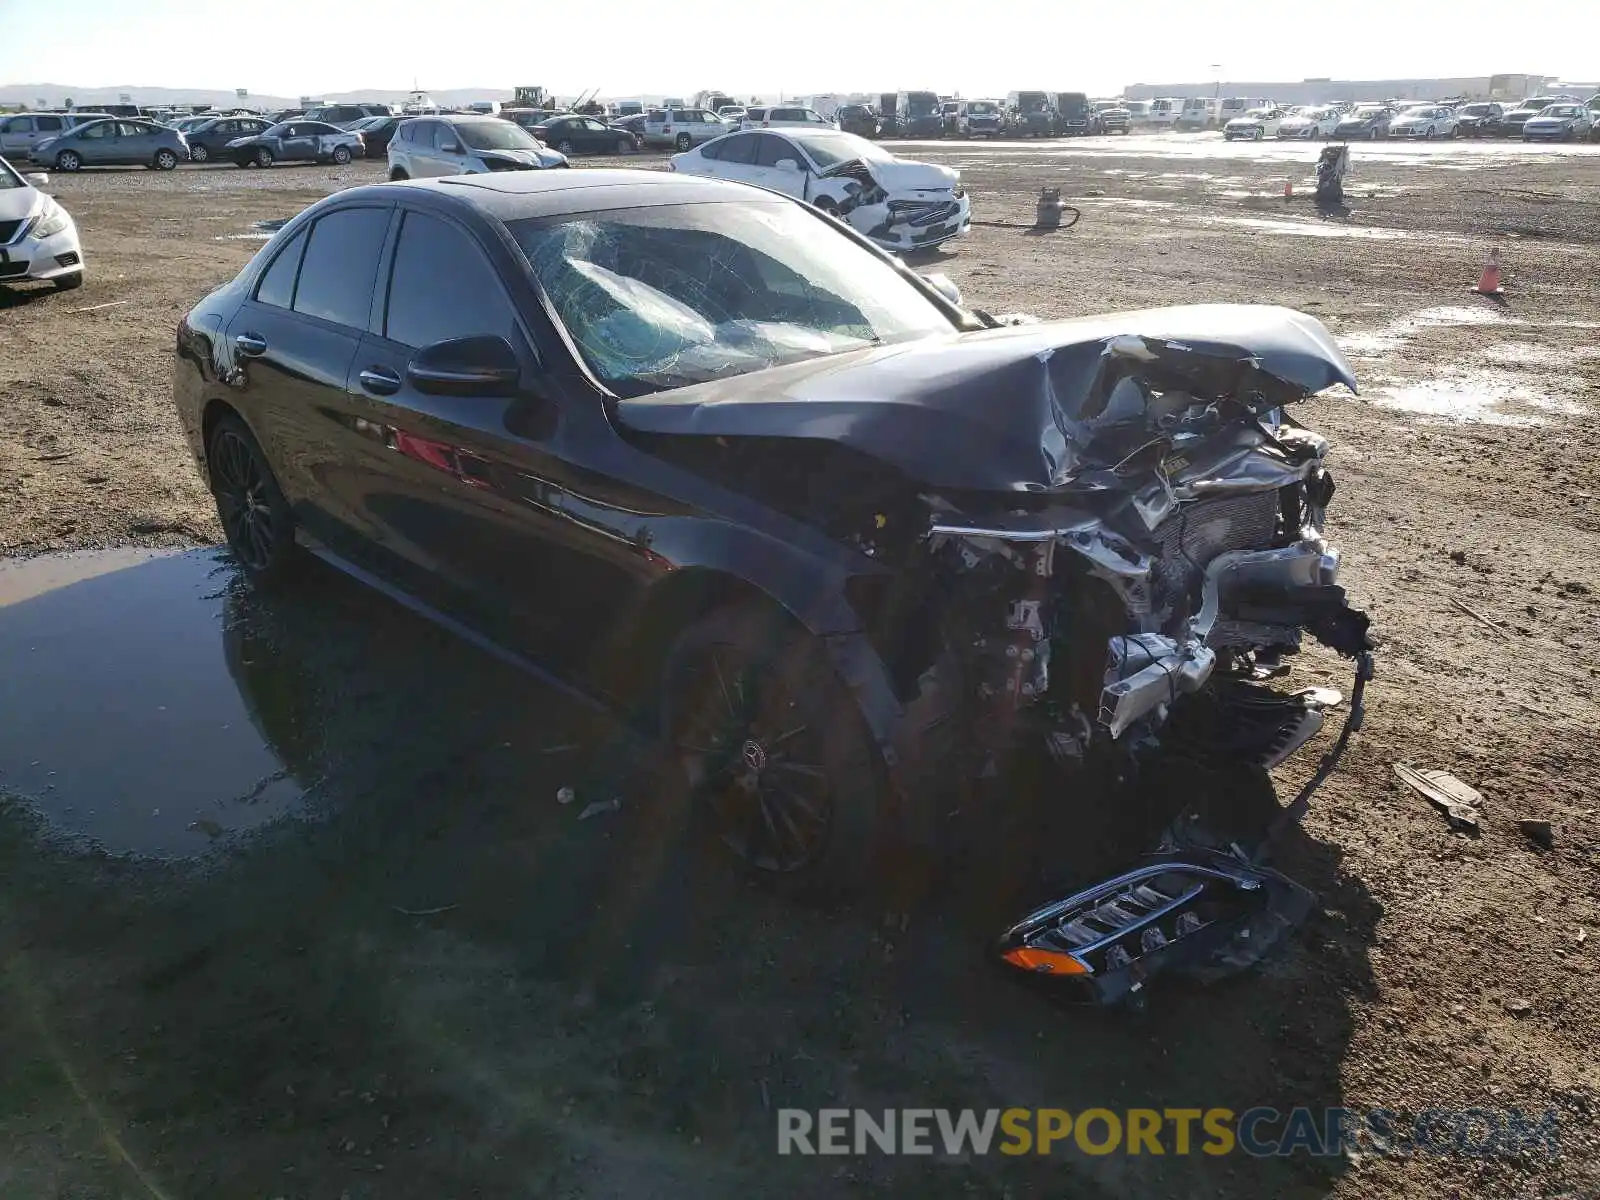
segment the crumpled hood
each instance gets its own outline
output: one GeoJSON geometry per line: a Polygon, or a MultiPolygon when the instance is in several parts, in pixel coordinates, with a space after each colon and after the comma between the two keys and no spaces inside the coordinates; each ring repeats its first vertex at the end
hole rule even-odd
{"type": "Polygon", "coordinates": [[[567,161],[566,156],[556,151],[541,149],[497,149],[473,151],[477,158],[486,161],[505,161],[528,167],[541,168],[555,167],[567,161]]]}
{"type": "Polygon", "coordinates": [[[959,182],[959,172],[943,166],[919,161],[895,158],[891,160],[870,158],[861,160],[875,180],[889,193],[922,190],[949,191],[959,182]]]}
{"type": "Polygon", "coordinates": [[[1092,471],[1107,469],[1147,446],[1210,431],[1341,383],[1355,391],[1355,379],[1327,329],[1313,317],[1283,307],[1197,304],[936,337],[824,357],[617,402],[615,416],[627,429],[658,434],[815,438],[834,441],[890,463],[926,485],[963,490],[1036,492],[1062,486],[1092,471]]]}

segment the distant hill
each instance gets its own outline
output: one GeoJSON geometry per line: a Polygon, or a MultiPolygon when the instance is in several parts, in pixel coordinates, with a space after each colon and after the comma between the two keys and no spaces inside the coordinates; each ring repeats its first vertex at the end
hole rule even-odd
{"type": "MultiPolygon", "coordinates": [[[[131,97],[130,103],[151,107],[171,105],[209,105],[219,107],[241,105],[263,109],[285,108],[298,104],[298,97],[251,94],[241,101],[233,91],[219,89],[156,87],[125,85],[102,87],[83,87],[50,83],[0,84],[0,104],[33,106],[42,100],[50,107],[61,107],[69,98],[78,109],[118,103],[124,94],[131,97]]],[[[509,101],[513,95],[510,88],[482,87],[437,90],[429,93],[435,101],[444,107],[460,107],[479,100],[509,101]]],[[[318,94],[318,98],[331,102],[369,102],[399,104],[407,98],[410,89],[377,88],[373,89],[318,94]]]]}

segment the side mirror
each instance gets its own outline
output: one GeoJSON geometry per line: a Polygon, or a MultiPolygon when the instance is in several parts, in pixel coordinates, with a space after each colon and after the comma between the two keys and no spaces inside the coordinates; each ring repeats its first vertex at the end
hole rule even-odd
{"type": "Polygon", "coordinates": [[[26,183],[37,189],[41,189],[49,185],[49,177],[47,173],[28,173],[24,178],[26,183]]]}
{"type": "Polygon", "coordinates": [[[786,158],[777,161],[775,165],[777,169],[790,172],[797,172],[800,170],[798,162],[794,159],[786,158]]]}
{"type": "Polygon", "coordinates": [[[457,142],[451,142],[445,144],[441,149],[443,153],[458,154],[464,152],[461,144],[457,142]]]}
{"type": "Polygon", "coordinates": [[[475,396],[504,396],[515,392],[520,378],[520,368],[514,351],[506,338],[495,336],[478,336],[437,342],[418,350],[407,365],[407,378],[417,391],[428,394],[475,396]]]}
{"type": "Polygon", "coordinates": [[[958,307],[962,306],[962,295],[956,284],[945,274],[941,272],[927,274],[923,276],[924,281],[950,303],[958,307]]]}

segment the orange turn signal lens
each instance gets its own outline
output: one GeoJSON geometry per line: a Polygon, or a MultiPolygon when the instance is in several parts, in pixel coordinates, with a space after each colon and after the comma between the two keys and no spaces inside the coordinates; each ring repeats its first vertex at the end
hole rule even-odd
{"type": "Polygon", "coordinates": [[[1024,970],[1040,973],[1063,975],[1085,975],[1090,973],[1089,968],[1069,954],[1053,951],[1021,947],[1006,952],[1001,956],[1005,961],[1024,970]]]}

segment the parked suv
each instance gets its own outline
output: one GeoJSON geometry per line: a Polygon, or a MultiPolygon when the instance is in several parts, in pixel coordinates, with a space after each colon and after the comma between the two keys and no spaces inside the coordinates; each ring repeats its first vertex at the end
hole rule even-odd
{"type": "Polygon", "coordinates": [[[331,104],[313,107],[302,114],[306,120],[320,121],[343,128],[367,117],[393,115],[389,105],[374,103],[362,104],[331,104]]]}
{"type": "Polygon", "coordinates": [[[23,113],[0,118],[0,154],[18,161],[25,161],[34,145],[40,141],[58,136],[91,120],[104,119],[105,113],[23,113]]]}
{"type": "Polygon", "coordinates": [[[412,118],[401,123],[387,150],[390,180],[397,180],[512,170],[530,170],[569,166],[566,156],[543,146],[533,135],[516,124],[493,116],[446,116],[412,118]]]}
{"type": "MultiPolygon", "coordinates": [[[[669,146],[681,151],[732,131],[735,126],[718,118],[714,113],[706,109],[685,107],[651,111],[646,117],[643,139],[646,146],[669,146]]],[[[747,114],[747,122],[749,115],[764,110],[752,109],[747,114]]]]}
{"type": "Polygon", "coordinates": [[[739,126],[744,129],[761,128],[808,128],[813,129],[834,128],[834,124],[810,108],[794,106],[748,108],[739,126]]]}

